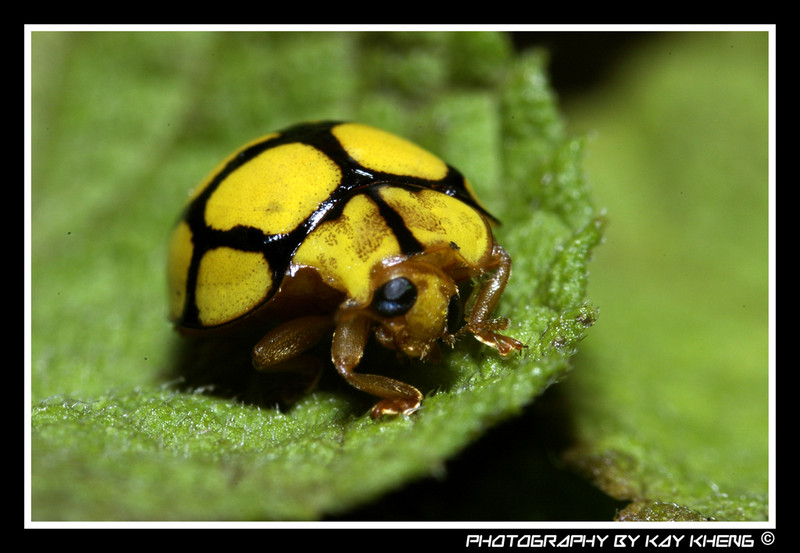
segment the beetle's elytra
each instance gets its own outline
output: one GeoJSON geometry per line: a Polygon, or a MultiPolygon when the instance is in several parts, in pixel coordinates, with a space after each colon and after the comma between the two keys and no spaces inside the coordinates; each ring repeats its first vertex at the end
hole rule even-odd
{"type": "Polygon", "coordinates": [[[525,346],[502,333],[509,320],[491,317],[510,276],[511,258],[493,237],[490,223],[494,220],[477,201],[463,175],[431,153],[393,134],[357,123],[319,122],[297,125],[249,143],[223,161],[191,195],[172,234],[169,247],[168,274],[171,319],[184,332],[202,332],[227,325],[268,320],[278,321],[254,347],[252,357],[255,368],[262,371],[293,370],[305,351],[332,333],[331,355],[335,368],[353,387],[381,398],[372,411],[372,417],[417,411],[423,395],[411,385],[379,375],[362,373],[359,366],[368,338],[373,335],[381,345],[413,358],[436,359],[439,341],[452,345],[458,335],[470,334],[504,356],[525,346]],[[467,289],[476,278],[479,283],[469,303],[467,289]]]}

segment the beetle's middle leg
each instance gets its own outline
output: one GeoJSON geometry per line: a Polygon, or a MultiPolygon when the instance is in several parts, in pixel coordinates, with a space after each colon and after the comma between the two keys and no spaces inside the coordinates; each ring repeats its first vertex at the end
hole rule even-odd
{"type": "Polygon", "coordinates": [[[293,319],[282,324],[268,333],[257,343],[252,352],[252,362],[255,369],[264,372],[276,372],[283,371],[299,374],[305,384],[302,391],[306,392],[312,389],[316,384],[324,367],[323,363],[317,357],[301,355],[331,333],[334,327],[333,317],[328,316],[306,316],[293,319]]]}

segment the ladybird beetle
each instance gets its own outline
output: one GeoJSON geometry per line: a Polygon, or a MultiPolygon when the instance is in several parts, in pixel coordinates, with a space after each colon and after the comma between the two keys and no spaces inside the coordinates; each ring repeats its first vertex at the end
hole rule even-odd
{"type": "Polygon", "coordinates": [[[470,334],[503,355],[522,350],[524,344],[498,332],[509,326],[506,318],[490,318],[510,277],[511,258],[495,241],[489,224],[497,221],[477,202],[464,175],[431,153],[395,135],[361,124],[345,122],[317,122],[300,124],[253,141],[226,158],[191,195],[170,238],[168,265],[170,317],[183,335],[253,321],[277,321],[252,350],[253,366],[260,371],[305,370],[304,352],[332,333],[331,358],[336,369],[351,386],[380,398],[370,415],[410,414],[419,408],[423,395],[411,385],[383,376],[356,372],[369,337],[373,334],[380,344],[412,358],[436,360],[439,340],[451,346],[459,335],[470,334]],[[480,284],[471,295],[468,291],[474,280],[480,284]]]}

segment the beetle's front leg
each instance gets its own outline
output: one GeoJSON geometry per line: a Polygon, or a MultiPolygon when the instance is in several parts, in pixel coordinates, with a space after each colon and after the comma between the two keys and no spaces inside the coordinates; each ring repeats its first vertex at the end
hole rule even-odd
{"type": "Polygon", "coordinates": [[[462,330],[471,333],[481,342],[496,349],[501,355],[506,355],[513,351],[520,351],[526,346],[517,340],[497,332],[508,327],[509,321],[505,318],[490,318],[502,295],[510,276],[511,268],[511,259],[507,252],[499,245],[495,245],[492,254],[492,264],[497,264],[492,277],[486,280],[478,291],[466,325],[462,330]]]}
{"type": "Polygon", "coordinates": [[[389,414],[411,414],[419,408],[423,396],[421,392],[412,386],[384,376],[355,373],[354,370],[361,360],[371,329],[372,323],[366,316],[356,315],[337,324],[332,343],[332,360],[337,369],[349,384],[360,390],[382,398],[372,409],[371,416],[375,418],[389,414]]]}

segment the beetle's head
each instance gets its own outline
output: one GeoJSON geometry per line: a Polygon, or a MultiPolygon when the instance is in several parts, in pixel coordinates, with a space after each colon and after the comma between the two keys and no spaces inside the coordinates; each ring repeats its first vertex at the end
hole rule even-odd
{"type": "Polygon", "coordinates": [[[388,348],[397,350],[410,357],[424,359],[438,352],[437,340],[452,335],[463,319],[462,305],[457,286],[453,279],[436,266],[423,261],[407,260],[384,268],[373,277],[373,294],[369,309],[370,315],[376,322],[376,337],[381,344],[388,348]]]}

